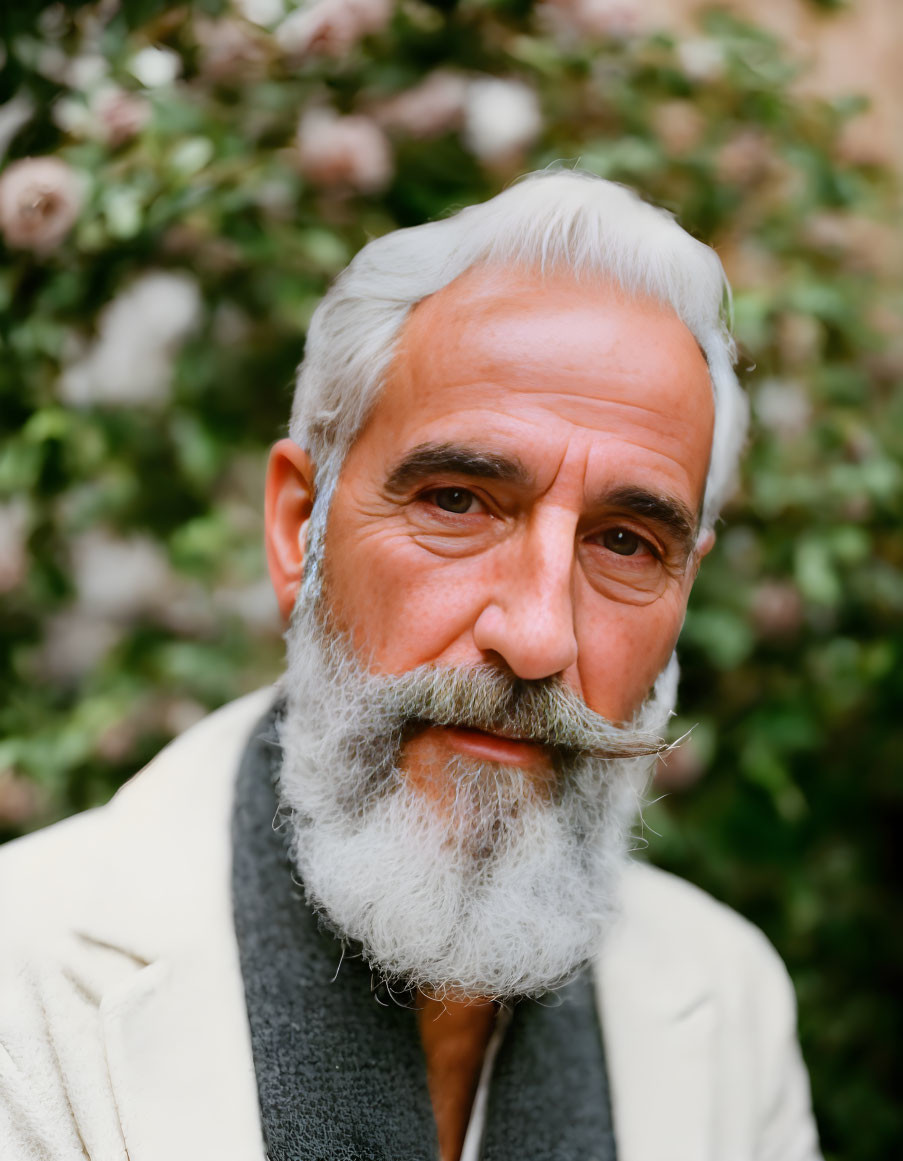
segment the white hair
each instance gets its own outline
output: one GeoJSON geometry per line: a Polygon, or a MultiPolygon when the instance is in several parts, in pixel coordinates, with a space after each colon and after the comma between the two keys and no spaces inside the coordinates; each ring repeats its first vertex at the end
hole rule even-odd
{"type": "MultiPolygon", "coordinates": [[[[389,233],[364,247],[332,286],[313,314],[297,382],[290,429],[291,437],[310,454],[317,468],[318,508],[317,530],[320,534],[344,458],[375,404],[403,326],[412,307],[476,266],[529,267],[542,273],[569,270],[577,278],[588,276],[611,279],[630,296],[652,298],[672,308],[697,340],[707,362],[714,395],[715,426],[701,517],[701,530],[711,529],[733,488],[748,421],[748,403],[733,371],[736,348],[729,332],[730,290],[717,253],[681,228],[670,213],[645,202],[629,188],[589,174],[564,169],[532,173],[487,202],[464,209],[449,218],[389,233]]],[[[317,557],[319,546],[308,542],[308,552],[317,557]]]]}

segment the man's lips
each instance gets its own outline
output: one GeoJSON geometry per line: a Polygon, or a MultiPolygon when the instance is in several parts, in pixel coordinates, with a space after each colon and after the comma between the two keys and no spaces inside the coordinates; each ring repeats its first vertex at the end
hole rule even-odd
{"type": "Polygon", "coordinates": [[[540,743],[507,737],[473,728],[454,726],[432,726],[452,749],[486,760],[521,766],[531,766],[547,760],[548,756],[547,748],[540,743]]]}

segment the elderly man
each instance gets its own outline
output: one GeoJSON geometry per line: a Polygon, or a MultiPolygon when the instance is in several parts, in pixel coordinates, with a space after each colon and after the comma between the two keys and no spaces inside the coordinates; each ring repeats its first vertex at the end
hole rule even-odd
{"type": "Polygon", "coordinates": [[[539,174],[454,217],[375,240],[361,252],[325,298],[311,324],[290,434],[272,449],[266,499],[267,559],[287,629],[288,669],[280,686],[224,708],[170,746],[108,806],[6,849],[1,860],[4,988],[0,1002],[0,1141],[3,1160],[239,1161],[319,1159],[809,1161],[818,1154],[787,975],[760,933],[695,889],[627,858],[628,833],[677,691],[674,651],[692,584],[732,478],[745,429],[745,403],[731,368],[732,345],[723,323],[724,275],[714,253],[625,189],[582,174],[539,174]]]}

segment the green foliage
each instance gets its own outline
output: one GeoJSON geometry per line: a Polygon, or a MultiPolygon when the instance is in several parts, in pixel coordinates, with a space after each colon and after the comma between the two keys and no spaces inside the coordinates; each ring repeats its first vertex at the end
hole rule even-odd
{"type": "MultiPolygon", "coordinates": [[[[407,1],[350,44],[289,42],[275,3],[270,26],[253,24],[222,4],[145,3],[16,7],[6,17],[5,115],[21,110],[7,157],[54,156],[71,168],[73,221],[52,244],[24,243],[0,208],[6,247],[0,275],[0,827],[6,837],[103,800],[172,735],[208,709],[278,674],[281,632],[264,579],[260,515],[265,447],[284,430],[305,327],[323,289],[367,238],[491,195],[519,172],[563,160],[635,186],[720,250],[734,284],[736,325],[756,423],[741,489],[697,584],[683,637],[683,728],[697,728],[660,776],[664,798],[647,809],[651,857],[735,905],[767,930],[792,970],[826,1156],[871,1161],[890,1156],[903,1133],[891,1062],[903,1032],[897,994],[903,946],[893,893],[903,803],[896,762],[903,746],[903,535],[900,530],[903,438],[897,237],[890,228],[896,195],[888,173],[851,157],[859,102],[802,100],[793,89],[797,69],[769,35],[716,12],[693,38],[635,34],[622,27],[568,28],[560,4],[407,1]],[[518,82],[537,96],[541,121],[521,110],[521,138],[467,87],[481,74],[518,82]],[[364,117],[364,131],[336,156],[317,156],[304,115],[319,108],[364,117]],[[444,101],[421,94],[401,113],[391,100],[435,76],[446,74],[444,101]],[[478,144],[488,123],[496,145],[478,144]]],[[[65,215],[61,190],[42,195],[41,213],[65,215]]]]}

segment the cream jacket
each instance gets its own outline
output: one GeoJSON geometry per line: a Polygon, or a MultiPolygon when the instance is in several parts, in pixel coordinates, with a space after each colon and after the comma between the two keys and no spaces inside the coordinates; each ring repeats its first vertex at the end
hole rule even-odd
{"type": "MultiPolygon", "coordinates": [[[[274,695],[266,689],[223,708],[177,739],[106,805],[0,849],[0,1158],[12,1161],[264,1161],[248,1026],[231,913],[229,823],[234,775],[248,735],[274,695]]],[[[638,864],[626,876],[622,917],[598,962],[597,975],[620,1161],[811,1161],[819,1157],[806,1077],[796,1040],[794,998],[784,968],[759,930],[683,881],[638,864]]]]}

